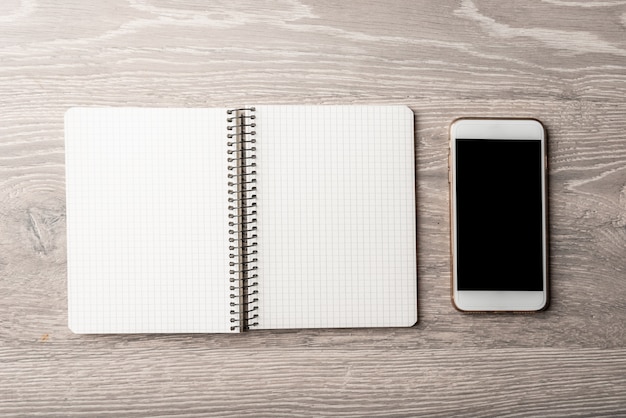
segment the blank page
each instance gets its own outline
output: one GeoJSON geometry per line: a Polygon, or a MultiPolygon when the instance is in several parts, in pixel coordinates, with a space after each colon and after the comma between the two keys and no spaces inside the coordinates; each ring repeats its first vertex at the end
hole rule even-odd
{"type": "Polygon", "coordinates": [[[259,328],[380,327],[413,325],[417,320],[417,284],[413,113],[405,106],[256,106],[257,130],[259,293],[259,328]]]}
{"type": "Polygon", "coordinates": [[[66,145],[69,327],[77,333],[212,332],[230,332],[227,182],[226,109],[74,108],[66,113],[66,145]]]}

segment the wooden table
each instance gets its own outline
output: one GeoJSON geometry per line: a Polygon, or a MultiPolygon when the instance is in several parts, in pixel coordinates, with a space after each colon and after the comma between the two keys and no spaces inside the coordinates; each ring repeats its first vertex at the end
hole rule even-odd
{"type": "Polygon", "coordinates": [[[289,0],[252,2],[148,0],[82,1],[2,0],[0,12],[0,415],[196,415],[200,416],[403,415],[625,415],[626,409],[626,8],[624,2],[534,1],[493,2],[471,1],[376,1],[346,2],[289,0]],[[264,331],[238,335],[132,335],[78,336],[67,329],[63,113],[75,105],[212,107],[242,104],[408,104],[415,112],[418,207],[419,325],[405,329],[380,329],[264,331]],[[549,131],[551,309],[538,315],[462,315],[451,307],[447,166],[447,126],[459,116],[510,116],[539,118],[549,131]]]}

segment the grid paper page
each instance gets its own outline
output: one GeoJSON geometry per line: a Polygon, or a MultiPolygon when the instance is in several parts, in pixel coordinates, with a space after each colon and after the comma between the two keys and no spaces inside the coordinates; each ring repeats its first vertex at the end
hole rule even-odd
{"type": "Polygon", "coordinates": [[[417,322],[417,287],[413,120],[413,113],[405,106],[256,106],[257,130],[259,270],[259,328],[379,327],[410,326],[417,322]]]}
{"type": "Polygon", "coordinates": [[[214,332],[230,332],[227,186],[226,109],[73,108],[66,113],[67,232],[68,236],[68,305],[69,327],[76,333],[214,332]]]}

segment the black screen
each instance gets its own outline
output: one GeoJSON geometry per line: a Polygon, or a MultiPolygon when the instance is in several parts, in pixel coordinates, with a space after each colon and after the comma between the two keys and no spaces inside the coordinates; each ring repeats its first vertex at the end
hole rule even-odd
{"type": "Polygon", "coordinates": [[[484,290],[543,291],[542,186],[541,172],[543,162],[541,156],[541,141],[462,139],[456,139],[457,250],[457,281],[459,290],[484,290]]]}

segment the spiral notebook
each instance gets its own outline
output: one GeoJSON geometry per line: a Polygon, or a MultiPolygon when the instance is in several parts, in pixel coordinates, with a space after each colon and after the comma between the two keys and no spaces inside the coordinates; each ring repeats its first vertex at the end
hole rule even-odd
{"type": "Polygon", "coordinates": [[[74,333],[120,333],[239,332],[263,329],[413,326],[417,320],[417,273],[413,113],[406,106],[249,106],[236,109],[110,108],[71,108],[65,116],[67,204],[68,323],[74,333]]]}

